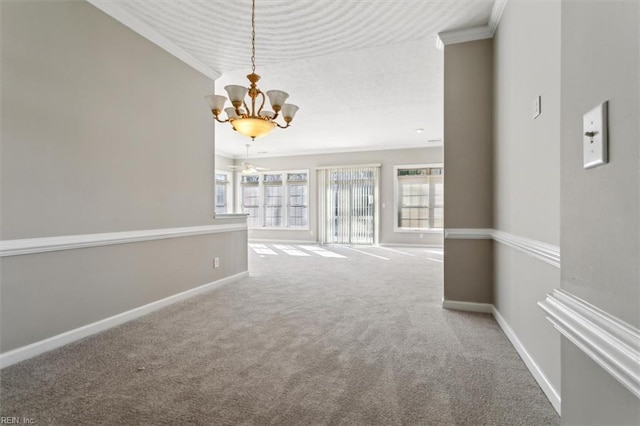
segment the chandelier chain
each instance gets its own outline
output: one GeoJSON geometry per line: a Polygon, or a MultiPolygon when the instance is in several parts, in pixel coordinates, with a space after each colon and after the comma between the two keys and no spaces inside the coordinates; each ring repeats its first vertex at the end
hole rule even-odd
{"type": "Polygon", "coordinates": [[[251,58],[252,64],[252,73],[255,73],[255,0],[252,0],[252,54],[251,58]]]}

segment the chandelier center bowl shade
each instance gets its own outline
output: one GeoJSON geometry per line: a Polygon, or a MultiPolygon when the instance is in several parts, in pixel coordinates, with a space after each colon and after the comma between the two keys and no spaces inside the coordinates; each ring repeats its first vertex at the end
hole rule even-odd
{"type": "Polygon", "coordinates": [[[248,87],[237,85],[229,85],[225,88],[232,106],[225,108],[227,97],[219,95],[210,95],[206,97],[215,120],[221,123],[230,123],[235,131],[254,140],[271,132],[276,126],[284,129],[289,127],[298,109],[296,105],[285,103],[289,96],[286,92],[279,90],[268,90],[265,95],[257,86],[260,76],[255,73],[255,0],[252,0],[252,54],[251,58],[252,66],[252,73],[246,76],[250,83],[248,87]],[[267,96],[272,110],[264,109],[267,96]],[[284,124],[280,124],[276,119],[283,116],[284,124]],[[226,118],[220,116],[224,110],[226,118]]]}

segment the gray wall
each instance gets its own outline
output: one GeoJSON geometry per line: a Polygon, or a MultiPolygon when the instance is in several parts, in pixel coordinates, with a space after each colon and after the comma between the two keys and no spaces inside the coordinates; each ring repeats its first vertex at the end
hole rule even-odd
{"type": "MultiPolygon", "coordinates": [[[[213,90],[214,82],[88,4],[84,2],[1,2],[2,144],[1,175],[1,232],[3,240],[213,224],[214,123],[202,97],[213,90]]],[[[2,258],[1,351],[7,351],[247,269],[246,232],[241,232],[2,258]],[[221,256],[222,267],[213,271],[212,256],[221,256]]]]}
{"type": "MultiPolygon", "coordinates": [[[[317,221],[317,167],[381,163],[380,184],[380,202],[385,205],[380,212],[380,234],[379,243],[384,244],[399,244],[442,245],[442,232],[432,233],[394,232],[395,213],[394,208],[394,166],[429,163],[442,163],[442,147],[429,148],[390,150],[298,156],[269,158],[252,158],[251,162],[259,166],[274,170],[309,169],[310,173],[309,190],[309,207],[310,225],[309,230],[249,230],[249,238],[258,239],[317,241],[318,226],[317,221]]],[[[237,159],[236,164],[241,164],[245,159],[237,159]]],[[[445,168],[445,182],[447,172],[445,168]]]]}
{"type": "Polygon", "coordinates": [[[216,154],[215,157],[215,168],[218,169],[228,171],[232,171],[231,166],[235,166],[235,160],[231,158],[224,156],[216,154]]]}
{"type": "MultiPolygon", "coordinates": [[[[494,42],[494,229],[559,246],[560,230],[560,43],[560,2],[546,2],[508,1],[504,12],[494,42]],[[533,101],[539,94],[542,98],[542,114],[534,120],[531,114],[533,101]]],[[[560,337],[537,305],[549,293],[560,286],[560,269],[500,243],[495,243],[494,258],[494,305],[516,334],[521,343],[556,390],[560,394],[560,337]]]]}
{"type": "MultiPolygon", "coordinates": [[[[640,2],[601,1],[597,2],[563,2],[561,13],[561,106],[561,254],[562,258],[561,287],[566,290],[636,327],[640,327],[640,178],[639,174],[640,108],[640,2]],[[596,169],[584,170],[582,164],[582,115],[604,100],[609,100],[610,163],[596,169]]],[[[640,424],[640,404],[625,388],[613,381],[566,340],[562,348],[563,423],[568,425],[605,424],[640,424]]]]}
{"type": "MultiPolygon", "coordinates": [[[[444,128],[445,200],[444,216],[446,228],[491,228],[493,224],[492,177],[493,58],[493,44],[491,39],[444,46],[444,128]]],[[[446,300],[486,303],[492,303],[493,257],[493,242],[489,240],[455,240],[445,239],[444,244],[445,253],[444,274],[444,296],[446,300]]]]}

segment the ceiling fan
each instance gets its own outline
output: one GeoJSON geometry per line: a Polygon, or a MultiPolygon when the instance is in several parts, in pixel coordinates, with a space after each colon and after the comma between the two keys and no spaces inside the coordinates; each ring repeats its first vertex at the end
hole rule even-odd
{"type": "Polygon", "coordinates": [[[243,162],[240,166],[231,166],[230,168],[235,171],[240,171],[240,173],[248,175],[258,173],[262,171],[268,171],[268,168],[259,167],[249,162],[249,150],[250,144],[245,144],[247,152],[246,157],[247,161],[243,162]]]}

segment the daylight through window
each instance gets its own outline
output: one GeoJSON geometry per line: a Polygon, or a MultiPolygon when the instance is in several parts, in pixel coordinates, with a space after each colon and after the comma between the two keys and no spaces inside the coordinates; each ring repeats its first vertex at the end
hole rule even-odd
{"type": "Polygon", "coordinates": [[[308,225],[308,171],[287,171],[283,172],[269,172],[251,175],[242,175],[240,182],[240,202],[242,211],[248,215],[248,227],[253,228],[283,228],[287,229],[296,228],[306,229],[308,225]]]}
{"type": "Polygon", "coordinates": [[[443,229],[444,194],[443,167],[439,166],[396,166],[396,184],[397,210],[396,230],[416,230],[443,229]]]}

